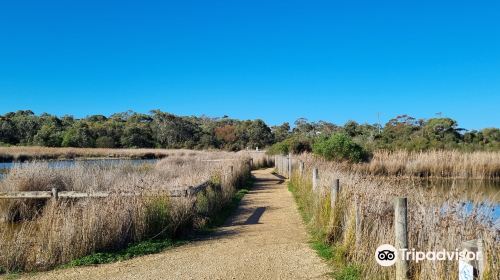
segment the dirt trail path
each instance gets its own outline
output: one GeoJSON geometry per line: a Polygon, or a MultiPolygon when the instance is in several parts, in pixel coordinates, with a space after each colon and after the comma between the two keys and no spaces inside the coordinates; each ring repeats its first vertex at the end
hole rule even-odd
{"type": "Polygon", "coordinates": [[[33,275],[28,279],[172,279],[328,279],[328,267],[307,244],[308,236],[292,197],[281,180],[272,174],[270,169],[253,171],[257,180],[254,188],[245,196],[236,212],[226,224],[209,237],[158,254],[141,257],[122,262],[94,267],[88,267],[59,270],[33,275]]]}

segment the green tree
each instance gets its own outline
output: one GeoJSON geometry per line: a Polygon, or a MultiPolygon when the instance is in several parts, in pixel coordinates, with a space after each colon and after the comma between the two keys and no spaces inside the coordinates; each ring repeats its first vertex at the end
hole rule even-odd
{"type": "Polygon", "coordinates": [[[124,129],[122,137],[120,142],[123,147],[132,148],[146,148],[153,147],[153,142],[151,130],[148,125],[137,123],[133,124],[128,124],[126,128],[124,129]]]}
{"type": "Polygon", "coordinates": [[[10,118],[6,117],[0,117],[0,143],[13,144],[17,144],[19,140],[16,134],[16,129],[15,125],[10,118]]]}
{"type": "Polygon", "coordinates": [[[88,126],[85,122],[78,121],[70,128],[65,132],[63,137],[62,146],[67,147],[95,147],[95,140],[92,135],[88,126]]]}
{"type": "Polygon", "coordinates": [[[99,136],[95,141],[95,147],[98,148],[114,148],[115,146],[115,142],[113,138],[109,136],[99,136]]]}
{"type": "Polygon", "coordinates": [[[155,110],[156,111],[152,111],[153,115],[153,120],[152,125],[154,133],[154,137],[158,145],[165,148],[193,148],[198,141],[201,133],[200,128],[192,123],[174,115],[155,110]]]}
{"type": "Polygon", "coordinates": [[[16,128],[16,135],[20,144],[24,144],[26,145],[33,144],[34,140],[34,136],[35,136],[40,126],[39,118],[30,110],[20,110],[15,113],[11,118],[16,128]]]}
{"type": "Polygon", "coordinates": [[[248,136],[248,141],[247,146],[254,148],[258,147],[263,148],[273,143],[273,135],[270,128],[261,120],[259,119],[250,122],[247,128],[246,132],[248,136]]]}
{"type": "Polygon", "coordinates": [[[62,132],[60,127],[53,123],[46,123],[40,128],[34,138],[34,142],[35,144],[40,146],[55,147],[60,147],[62,143],[63,136],[63,132],[62,132]]]}
{"type": "Polygon", "coordinates": [[[329,137],[322,137],[316,140],[313,144],[313,151],[314,153],[323,157],[328,160],[334,160],[341,161],[346,160],[352,162],[359,162],[367,159],[368,155],[367,151],[363,149],[363,147],[353,142],[351,138],[345,134],[341,133],[336,133],[329,137]]]}
{"type": "Polygon", "coordinates": [[[290,126],[288,122],[286,122],[278,126],[273,126],[271,129],[274,136],[274,141],[276,142],[280,142],[285,140],[290,134],[290,126]]]}
{"type": "Polygon", "coordinates": [[[352,121],[348,121],[344,126],[344,130],[347,135],[351,137],[355,137],[359,133],[358,130],[359,125],[357,122],[350,120],[352,121]]]}

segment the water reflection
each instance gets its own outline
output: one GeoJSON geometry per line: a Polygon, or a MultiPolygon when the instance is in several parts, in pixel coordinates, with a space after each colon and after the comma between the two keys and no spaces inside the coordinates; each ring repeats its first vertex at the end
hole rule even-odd
{"type": "MultiPolygon", "coordinates": [[[[131,164],[136,165],[149,164],[153,164],[157,162],[157,159],[87,159],[83,160],[65,160],[43,161],[36,161],[36,163],[42,162],[47,164],[49,168],[65,168],[72,167],[76,165],[93,166],[115,166],[123,164],[131,164]]],[[[35,162],[0,162],[0,179],[6,176],[10,169],[14,168],[16,166],[22,167],[26,167],[35,162]]]]}
{"type": "Polygon", "coordinates": [[[441,196],[443,202],[443,211],[446,211],[447,207],[447,201],[459,201],[463,203],[464,215],[474,213],[493,221],[493,222],[498,228],[500,225],[500,180],[477,180],[455,179],[434,179],[432,180],[423,180],[413,182],[416,186],[425,188],[429,190],[429,192],[436,193],[441,196]]]}

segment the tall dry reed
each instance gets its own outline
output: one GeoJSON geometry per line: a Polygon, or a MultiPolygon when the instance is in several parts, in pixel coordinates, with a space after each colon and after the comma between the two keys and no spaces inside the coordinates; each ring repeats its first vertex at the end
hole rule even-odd
{"type": "Polygon", "coordinates": [[[199,151],[183,149],[123,149],[101,148],[59,148],[30,146],[14,146],[10,147],[0,147],[0,162],[22,161],[33,160],[52,160],[65,159],[88,158],[138,158],[142,159],[163,158],[171,156],[190,156],[194,157],[206,152],[203,151],[199,151]]]}
{"type": "Polygon", "coordinates": [[[359,172],[363,174],[374,175],[399,176],[422,177],[443,177],[466,178],[483,179],[500,178],[500,152],[484,152],[480,151],[476,152],[446,151],[441,150],[420,152],[413,152],[401,150],[397,151],[388,151],[382,150],[375,152],[372,159],[367,163],[358,164],[346,166],[343,168],[353,171],[359,172]]]}
{"type": "MultiPolygon", "coordinates": [[[[0,191],[23,191],[46,190],[56,187],[62,190],[91,191],[152,191],[193,186],[209,180],[211,186],[194,198],[171,198],[166,196],[144,197],[127,197],[113,196],[103,199],[61,199],[57,201],[9,200],[0,201],[0,213],[8,223],[1,224],[0,231],[0,266],[8,271],[29,271],[46,269],[95,252],[122,248],[131,243],[154,238],[170,238],[178,236],[195,227],[203,226],[214,212],[220,209],[231,200],[238,182],[249,175],[248,158],[253,155],[219,152],[196,152],[186,151],[164,159],[155,164],[134,165],[130,164],[106,165],[87,165],[83,163],[70,167],[53,168],[44,163],[36,163],[15,167],[0,184],[0,191]],[[229,166],[234,166],[232,175],[229,166]]],[[[269,164],[265,156],[255,155],[254,162],[257,168],[259,164],[269,164]]]]}
{"type": "MultiPolygon", "coordinates": [[[[305,169],[302,176],[295,172],[290,182],[290,187],[294,192],[299,206],[310,219],[309,226],[319,233],[327,244],[331,245],[338,259],[345,259],[349,264],[354,264],[362,270],[363,279],[395,279],[394,269],[383,268],[376,263],[374,256],[376,248],[382,244],[394,244],[395,237],[393,221],[394,217],[393,200],[397,197],[407,197],[409,202],[408,214],[409,247],[421,251],[436,251],[444,249],[453,251],[460,247],[461,242],[479,238],[485,241],[486,267],[486,279],[499,279],[500,263],[500,244],[498,223],[492,221],[487,203],[469,206],[461,198],[461,189],[451,188],[446,194],[441,190],[430,188],[423,188],[406,179],[363,176],[355,172],[345,172],[345,165],[325,161],[309,155],[304,155],[299,158],[305,163],[305,169]],[[330,208],[330,192],[333,180],[340,179],[341,187],[340,195],[334,208],[330,208]],[[319,192],[312,192],[312,167],[319,168],[319,192]],[[355,215],[356,200],[361,213],[361,229],[356,236],[355,215]]],[[[420,263],[410,262],[411,279],[458,279],[458,261],[425,261],[420,263]]],[[[477,193],[477,200],[481,200],[481,194],[477,193]]]]}

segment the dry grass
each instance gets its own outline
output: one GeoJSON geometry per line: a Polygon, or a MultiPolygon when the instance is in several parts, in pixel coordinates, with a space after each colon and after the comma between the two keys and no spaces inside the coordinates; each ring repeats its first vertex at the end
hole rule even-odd
{"type": "Polygon", "coordinates": [[[14,146],[12,147],[0,147],[0,162],[35,160],[51,160],[64,159],[87,158],[133,158],[142,159],[163,158],[171,156],[196,156],[205,152],[199,151],[180,149],[175,150],[165,149],[121,149],[99,148],[57,148],[30,146],[14,146]]]}
{"type": "Polygon", "coordinates": [[[348,167],[351,171],[355,171],[371,175],[403,176],[418,177],[444,177],[481,179],[500,178],[500,152],[474,152],[444,151],[411,152],[402,150],[393,152],[389,151],[378,151],[374,153],[373,157],[369,163],[358,164],[348,167]]]}
{"type": "Polygon", "coordinates": [[[270,163],[263,154],[181,151],[169,151],[174,154],[154,164],[135,165],[125,164],[109,166],[89,166],[82,163],[72,167],[52,168],[45,163],[38,163],[15,167],[0,184],[0,191],[47,190],[54,186],[62,190],[95,191],[108,190],[145,191],[187,187],[211,180],[211,187],[194,198],[172,198],[161,196],[151,198],[143,197],[112,197],[104,199],[82,199],[51,201],[18,200],[0,201],[0,212],[6,220],[15,222],[4,223],[0,229],[0,266],[9,271],[21,270],[26,271],[46,269],[98,251],[123,248],[129,243],[155,238],[170,238],[182,235],[188,230],[205,225],[211,214],[220,209],[230,201],[235,191],[235,184],[249,175],[248,159],[252,157],[256,166],[270,163]],[[233,166],[234,172],[230,174],[229,165],[233,166]]]}
{"type": "MultiPolygon", "coordinates": [[[[309,226],[321,233],[325,242],[332,245],[337,259],[343,259],[362,268],[363,279],[394,279],[394,270],[381,268],[375,261],[374,252],[380,244],[394,244],[393,214],[393,199],[397,197],[407,197],[409,202],[409,246],[420,251],[430,251],[446,249],[452,251],[460,247],[462,241],[482,238],[485,243],[487,264],[486,269],[486,279],[499,279],[500,243],[498,236],[498,227],[484,213],[489,209],[487,205],[475,206],[471,209],[467,209],[461,198],[461,190],[452,188],[446,193],[436,189],[419,187],[411,181],[398,178],[363,176],[356,172],[346,172],[344,165],[321,160],[309,155],[304,155],[299,158],[305,162],[306,169],[302,178],[297,173],[292,177],[291,186],[296,195],[299,205],[310,219],[309,226]],[[334,178],[339,178],[341,183],[340,196],[334,210],[330,206],[330,189],[334,178]],[[361,230],[356,238],[354,214],[356,196],[361,210],[361,230]],[[320,192],[313,193],[311,180],[312,167],[318,167],[320,192]]],[[[446,261],[431,262],[425,261],[420,263],[410,262],[412,279],[458,279],[458,263],[446,261]]],[[[476,193],[476,200],[481,200],[481,193],[476,193]]]]}

